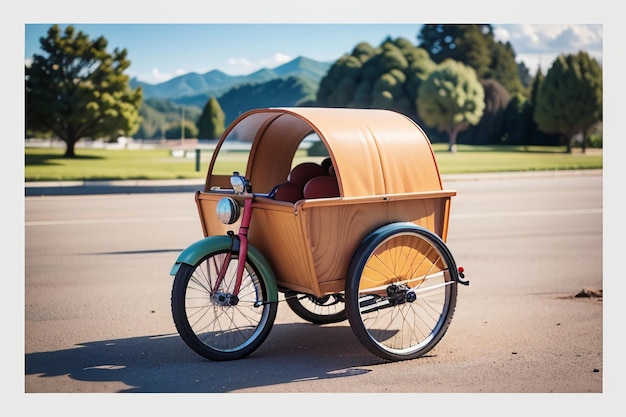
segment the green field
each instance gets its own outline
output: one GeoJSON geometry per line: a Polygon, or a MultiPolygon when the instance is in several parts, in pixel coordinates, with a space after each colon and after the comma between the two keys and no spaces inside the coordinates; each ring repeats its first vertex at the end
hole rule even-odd
{"type": "MultiPolygon", "coordinates": [[[[25,148],[25,181],[117,180],[132,179],[189,179],[205,177],[211,155],[210,151],[205,150],[201,153],[200,170],[196,171],[195,153],[191,158],[181,157],[172,157],[170,149],[129,150],[76,148],[77,157],[73,159],[63,158],[64,148],[25,148]]],[[[452,174],[490,172],[601,169],[603,166],[602,149],[589,149],[585,155],[577,148],[572,154],[565,153],[565,147],[531,147],[479,146],[459,145],[457,154],[448,153],[446,144],[432,144],[441,174],[452,174]]]]}

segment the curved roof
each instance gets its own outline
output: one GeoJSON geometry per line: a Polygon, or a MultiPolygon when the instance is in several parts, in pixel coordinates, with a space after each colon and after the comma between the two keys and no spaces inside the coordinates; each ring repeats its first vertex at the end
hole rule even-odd
{"type": "Polygon", "coordinates": [[[409,118],[395,111],[374,109],[322,108],[303,107],[299,108],[277,108],[257,109],[244,113],[232,123],[222,137],[221,143],[230,135],[253,140],[246,173],[257,190],[267,188],[276,183],[276,178],[283,178],[290,167],[278,162],[286,159],[291,160],[300,141],[311,131],[315,131],[326,146],[333,161],[341,194],[343,198],[443,190],[439,172],[430,142],[421,128],[409,118]]]}

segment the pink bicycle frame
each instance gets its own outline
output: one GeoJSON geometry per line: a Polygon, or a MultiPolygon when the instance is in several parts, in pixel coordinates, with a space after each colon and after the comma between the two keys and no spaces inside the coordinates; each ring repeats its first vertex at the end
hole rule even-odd
{"type": "MultiPolygon", "coordinates": [[[[238,233],[239,244],[238,255],[239,253],[235,285],[233,292],[233,295],[237,296],[240,291],[243,278],[243,274],[245,267],[248,249],[248,232],[252,214],[253,195],[251,194],[245,196],[242,218],[238,233]]],[[[224,260],[222,267],[219,269],[219,273],[212,292],[214,294],[216,293],[224,278],[231,259],[231,253],[229,253],[224,260]]]]}

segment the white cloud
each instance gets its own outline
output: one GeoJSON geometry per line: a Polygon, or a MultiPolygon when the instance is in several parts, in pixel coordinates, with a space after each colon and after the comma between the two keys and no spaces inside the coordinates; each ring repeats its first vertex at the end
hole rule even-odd
{"type": "Polygon", "coordinates": [[[183,69],[176,69],[175,71],[168,73],[161,72],[157,67],[153,67],[149,74],[137,74],[136,77],[139,80],[151,84],[156,84],[164,82],[181,75],[185,74],[189,72],[183,69]]]}
{"type": "Polygon", "coordinates": [[[533,75],[539,65],[545,74],[560,53],[568,54],[584,51],[602,63],[603,31],[602,25],[552,24],[520,24],[518,25],[498,25],[493,29],[496,39],[504,42],[508,41],[512,44],[518,61],[523,61],[533,75]]]}
{"type": "Polygon", "coordinates": [[[261,67],[273,68],[288,62],[292,60],[290,56],[283,54],[279,52],[279,53],[274,54],[271,58],[262,60],[260,62],[261,67]]]}
{"type": "Polygon", "coordinates": [[[556,24],[552,25],[542,24],[537,25],[529,24],[519,25],[500,25],[494,29],[497,40],[510,41],[517,54],[548,52],[561,53],[577,52],[583,50],[590,53],[602,50],[603,31],[601,25],[556,24]]]}
{"type": "Polygon", "coordinates": [[[267,58],[262,58],[254,62],[251,61],[245,58],[237,57],[239,58],[229,58],[227,62],[229,69],[229,74],[237,75],[246,74],[265,68],[274,68],[293,59],[289,56],[279,52],[267,58]]]}

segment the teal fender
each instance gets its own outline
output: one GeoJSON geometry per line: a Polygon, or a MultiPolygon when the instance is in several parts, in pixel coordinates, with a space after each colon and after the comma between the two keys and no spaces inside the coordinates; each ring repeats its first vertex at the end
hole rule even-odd
{"type": "MultiPolygon", "coordinates": [[[[232,238],[226,235],[210,236],[195,242],[181,252],[175,262],[170,271],[170,275],[175,276],[181,264],[196,265],[207,253],[223,250],[229,250],[232,246],[232,238]]],[[[275,275],[271,266],[264,256],[252,245],[248,245],[248,251],[247,258],[258,268],[260,273],[264,279],[267,287],[269,300],[274,302],[278,301],[278,293],[275,275]]]]}

